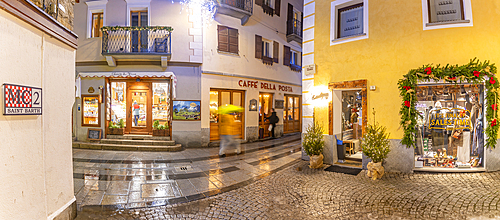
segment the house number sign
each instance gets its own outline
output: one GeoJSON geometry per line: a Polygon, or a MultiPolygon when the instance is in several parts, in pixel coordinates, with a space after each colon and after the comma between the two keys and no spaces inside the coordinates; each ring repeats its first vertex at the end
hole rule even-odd
{"type": "Polygon", "coordinates": [[[3,84],[2,90],[3,92],[3,115],[42,115],[42,90],[41,88],[10,84],[3,84]]]}

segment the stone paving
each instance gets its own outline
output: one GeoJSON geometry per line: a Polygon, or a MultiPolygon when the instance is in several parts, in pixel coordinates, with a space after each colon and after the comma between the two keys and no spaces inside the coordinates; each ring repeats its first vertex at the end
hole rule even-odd
{"type": "Polygon", "coordinates": [[[135,209],[105,209],[88,208],[79,213],[78,219],[496,219],[500,218],[499,212],[500,204],[500,172],[486,173],[471,173],[437,174],[428,173],[402,174],[388,173],[382,179],[374,181],[367,177],[365,170],[356,176],[339,173],[328,172],[321,169],[315,170],[308,168],[308,162],[300,161],[291,166],[248,185],[222,194],[191,202],[147,208],[135,209]]]}

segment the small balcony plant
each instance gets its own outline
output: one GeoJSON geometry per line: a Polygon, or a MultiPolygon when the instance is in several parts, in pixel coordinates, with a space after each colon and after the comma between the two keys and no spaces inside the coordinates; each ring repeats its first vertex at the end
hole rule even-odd
{"type": "Polygon", "coordinates": [[[110,121],[108,125],[108,134],[113,135],[123,135],[124,133],[124,127],[125,127],[123,119],[120,119],[118,123],[113,123],[115,122],[110,121]]]}
{"type": "Polygon", "coordinates": [[[303,146],[306,153],[310,158],[310,166],[308,167],[315,169],[323,167],[323,157],[322,152],[324,147],[324,143],[323,136],[324,129],[319,123],[315,122],[313,125],[309,125],[304,136],[303,146]]]}
{"type": "Polygon", "coordinates": [[[361,145],[364,154],[373,160],[367,164],[368,171],[367,176],[372,178],[374,180],[381,178],[384,174],[384,168],[382,165],[383,161],[387,158],[388,153],[390,152],[390,148],[389,133],[386,132],[386,127],[379,125],[375,120],[375,110],[373,110],[374,122],[372,125],[368,124],[365,134],[364,133],[361,145]]]}
{"type": "Polygon", "coordinates": [[[153,136],[167,136],[167,134],[169,134],[168,130],[169,126],[168,126],[167,122],[163,125],[164,124],[160,124],[159,120],[155,120],[153,123],[153,136]]]}

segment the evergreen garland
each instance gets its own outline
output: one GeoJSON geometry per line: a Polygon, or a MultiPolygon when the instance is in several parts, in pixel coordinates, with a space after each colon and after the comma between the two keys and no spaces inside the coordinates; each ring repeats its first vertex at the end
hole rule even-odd
{"type": "Polygon", "coordinates": [[[486,102],[484,103],[486,110],[486,121],[487,126],[485,132],[487,139],[486,147],[495,148],[498,133],[497,114],[498,109],[497,106],[499,98],[497,94],[499,83],[496,75],[497,69],[495,65],[488,62],[490,61],[480,62],[474,58],[468,64],[460,66],[456,65],[436,66],[426,65],[419,68],[410,70],[404,77],[398,81],[398,87],[400,91],[400,95],[403,99],[400,111],[401,119],[400,124],[404,130],[404,135],[401,143],[409,147],[416,147],[417,129],[416,131],[418,113],[416,109],[417,98],[416,95],[416,88],[418,81],[429,82],[433,80],[438,83],[441,79],[445,82],[454,84],[461,83],[484,84],[486,89],[486,102]]]}
{"type": "Polygon", "coordinates": [[[115,31],[119,30],[130,31],[139,31],[148,30],[152,31],[163,30],[170,32],[174,31],[173,30],[173,28],[168,26],[139,26],[141,27],[135,26],[105,26],[101,28],[101,31],[115,31]]]}

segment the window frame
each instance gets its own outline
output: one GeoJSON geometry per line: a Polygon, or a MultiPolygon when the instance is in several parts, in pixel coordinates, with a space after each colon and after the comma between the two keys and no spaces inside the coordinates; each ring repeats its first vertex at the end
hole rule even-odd
{"type": "Polygon", "coordinates": [[[221,25],[217,25],[217,50],[218,52],[234,54],[238,55],[239,53],[239,32],[237,28],[232,28],[227,26],[221,25]],[[227,44],[227,52],[226,50],[222,50],[220,49],[221,41],[220,42],[221,32],[218,30],[222,27],[227,29],[227,41],[222,43],[227,44]],[[231,38],[230,30],[235,30],[236,32],[236,36],[232,36],[236,38],[237,44],[237,48],[236,52],[231,52],[230,46],[231,46],[230,40],[231,38]]]}
{"type": "Polygon", "coordinates": [[[273,58],[273,49],[274,45],[272,40],[267,40],[269,39],[262,38],[262,56],[264,57],[273,58]],[[269,46],[268,50],[269,54],[267,55],[266,56],[265,49],[265,45],[268,44],[269,46]]]}
{"type": "Polygon", "coordinates": [[[104,16],[104,12],[96,12],[91,14],[91,38],[98,37],[102,37],[102,31],[101,33],[100,28],[102,28],[104,24],[103,20],[104,16]],[[94,15],[101,15],[99,16],[98,17],[98,21],[100,24],[99,30],[96,33],[94,22],[94,15]]]}
{"type": "Polygon", "coordinates": [[[368,11],[369,13],[368,7],[369,8],[368,0],[337,0],[331,2],[331,6],[330,17],[331,20],[330,25],[330,46],[360,40],[369,38],[369,16],[368,11]],[[363,10],[363,33],[361,34],[339,38],[338,36],[339,34],[339,13],[341,9],[345,9],[359,4],[362,4],[363,10]]]}
{"type": "Polygon", "coordinates": [[[297,51],[291,48],[290,49],[290,64],[297,65],[297,66],[301,66],[300,59],[300,52],[297,51]],[[294,53],[297,56],[295,57],[294,58],[294,53]]]}
{"type": "Polygon", "coordinates": [[[86,3],[88,7],[87,14],[87,30],[86,37],[89,38],[93,38],[92,29],[93,31],[93,17],[92,15],[96,13],[103,13],[103,26],[106,26],[106,5],[108,1],[109,0],[98,0],[96,1],[88,1],[84,2],[86,3]]]}
{"type": "Polygon", "coordinates": [[[153,15],[151,12],[150,8],[150,4],[151,0],[125,0],[127,4],[127,21],[126,26],[131,26],[131,12],[136,11],[146,11],[148,14],[148,19],[147,26],[151,26],[151,18],[153,15]]]}
{"type": "Polygon", "coordinates": [[[461,0],[462,2],[462,6],[463,20],[446,22],[437,22],[431,23],[430,20],[430,13],[429,0],[421,0],[422,2],[422,10],[423,30],[430,30],[447,28],[466,27],[472,27],[473,25],[473,21],[471,4],[471,0],[461,0]]]}
{"type": "Polygon", "coordinates": [[[81,100],[81,107],[82,105],[81,114],[81,126],[84,127],[101,127],[101,104],[98,100],[98,108],[97,119],[98,123],[96,124],[89,124],[85,123],[85,114],[84,116],[85,108],[85,99],[88,98],[93,98],[99,100],[99,95],[82,95],[81,100]]]}

